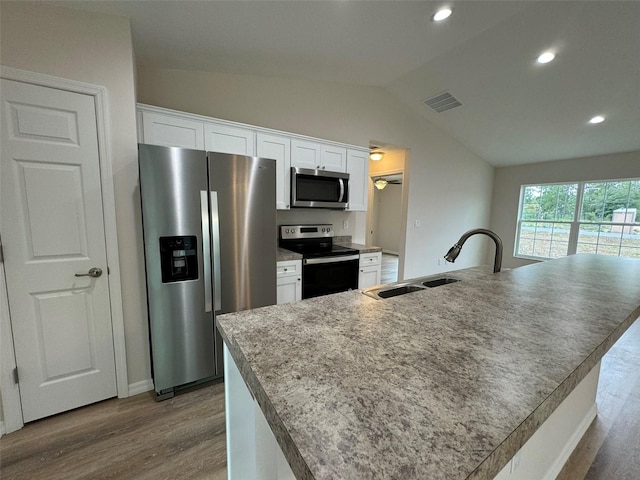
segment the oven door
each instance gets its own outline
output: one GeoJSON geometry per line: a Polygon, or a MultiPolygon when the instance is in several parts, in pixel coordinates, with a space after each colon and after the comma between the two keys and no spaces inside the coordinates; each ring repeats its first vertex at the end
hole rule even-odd
{"type": "Polygon", "coordinates": [[[303,265],[302,298],[305,299],[328,294],[336,293],[358,288],[359,262],[359,254],[353,255],[330,257],[326,257],[307,259],[303,260],[303,265]]]}

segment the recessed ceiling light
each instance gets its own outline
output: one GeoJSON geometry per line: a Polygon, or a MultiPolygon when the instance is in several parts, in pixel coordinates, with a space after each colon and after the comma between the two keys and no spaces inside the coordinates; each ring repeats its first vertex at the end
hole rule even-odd
{"type": "Polygon", "coordinates": [[[537,59],[537,63],[541,64],[545,64],[550,62],[554,60],[555,56],[555,53],[551,51],[546,51],[539,55],[537,59]]]}
{"type": "Polygon", "coordinates": [[[593,117],[589,120],[590,125],[591,124],[598,124],[604,122],[605,118],[605,117],[601,115],[598,115],[593,117]]]}
{"type": "Polygon", "coordinates": [[[444,20],[450,17],[452,13],[452,9],[449,7],[443,7],[436,11],[432,17],[432,21],[439,22],[444,20]]]}

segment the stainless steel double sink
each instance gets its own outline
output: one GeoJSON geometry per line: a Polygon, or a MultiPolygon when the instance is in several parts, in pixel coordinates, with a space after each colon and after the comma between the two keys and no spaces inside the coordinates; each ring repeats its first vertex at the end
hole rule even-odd
{"type": "Polygon", "coordinates": [[[437,277],[432,276],[428,277],[424,277],[401,283],[381,285],[369,288],[361,292],[377,300],[389,298],[410,293],[453,283],[458,282],[458,279],[448,276],[437,277]]]}

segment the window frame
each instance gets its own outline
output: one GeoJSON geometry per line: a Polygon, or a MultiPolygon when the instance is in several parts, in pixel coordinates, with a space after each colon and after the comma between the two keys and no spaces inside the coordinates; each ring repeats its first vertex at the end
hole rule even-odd
{"type": "Polygon", "coordinates": [[[579,234],[581,225],[594,225],[600,228],[604,225],[619,226],[639,225],[638,216],[635,223],[625,222],[602,222],[581,221],[582,214],[585,185],[595,183],[626,182],[639,182],[640,178],[621,178],[619,179],[593,180],[541,183],[521,184],[520,191],[517,218],[513,256],[516,258],[540,261],[546,261],[554,259],[554,257],[543,257],[518,253],[520,245],[522,226],[523,222],[529,222],[553,224],[570,224],[568,243],[566,256],[573,255],[577,253],[579,234]],[[555,186],[557,185],[576,185],[577,188],[573,220],[569,221],[565,220],[523,220],[524,198],[526,187],[534,187],[555,186]]]}

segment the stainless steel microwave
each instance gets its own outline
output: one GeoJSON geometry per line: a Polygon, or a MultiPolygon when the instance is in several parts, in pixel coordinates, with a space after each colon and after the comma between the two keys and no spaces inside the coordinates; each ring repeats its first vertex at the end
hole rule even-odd
{"type": "Polygon", "coordinates": [[[349,173],[336,172],[321,170],[307,169],[292,167],[291,172],[291,207],[345,209],[348,207],[349,190],[349,173]]]}

